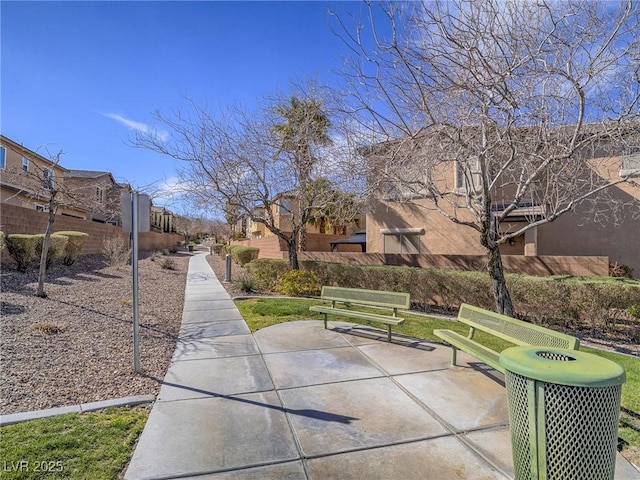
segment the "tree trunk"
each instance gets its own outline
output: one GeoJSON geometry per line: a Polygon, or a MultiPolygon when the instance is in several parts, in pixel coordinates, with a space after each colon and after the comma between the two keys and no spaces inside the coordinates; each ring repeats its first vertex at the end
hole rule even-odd
{"type": "Polygon", "coordinates": [[[299,269],[299,265],[297,253],[297,240],[295,236],[287,241],[288,249],[288,256],[289,260],[290,268],[295,270],[299,269]]]}
{"type": "Polygon", "coordinates": [[[55,192],[52,192],[48,203],[49,209],[48,221],[43,241],[39,270],[38,285],[36,295],[39,297],[46,298],[46,294],[44,290],[44,285],[46,274],[47,258],[50,239],[55,219],[55,192]]]}
{"type": "Polygon", "coordinates": [[[513,316],[514,312],[512,302],[506,283],[499,247],[496,243],[495,248],[487,249],[488,259],[488,269],[492,285],[492,290],[496,304],[496,307],[499,313],[509,316],[513,316]]]}
{"type": "MultiPolygon", "coordinates": [[[[498,313],[513,317],[513,306],[504,275],[504,271],[498,241],[497,243],[498,234],[496,222],[491,214],[487,213],[483,218],[481,223],[482,227],[481,234],[481,244],[487,249],[488,266],[488,270],[492,285],[492,291],[498,313]]],[[[485,201],[486,212],[490,212],[490,202],[487,197],[485,201]]]]}
{"type": "Polygon", "coordinates": [[[298,236],[298,250],[301,251],[306,251],[306,245],[307,235],[306,226],[304,225],[300,228],[298,236]]]}

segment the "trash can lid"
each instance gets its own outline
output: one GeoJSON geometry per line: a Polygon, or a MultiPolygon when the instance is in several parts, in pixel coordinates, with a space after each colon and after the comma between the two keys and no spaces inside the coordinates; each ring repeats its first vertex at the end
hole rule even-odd
{"type": "Polygon", "coordinates": [[[607,387],[621,385],[626,379],[625,371],[620,365],[607,359],[595,355],[580,351],[541,346],[519,346],[506,349],[500,354],[499,362],[506,370],[519,375],[536,380],[563,385],[582,387],[607,387]]]}

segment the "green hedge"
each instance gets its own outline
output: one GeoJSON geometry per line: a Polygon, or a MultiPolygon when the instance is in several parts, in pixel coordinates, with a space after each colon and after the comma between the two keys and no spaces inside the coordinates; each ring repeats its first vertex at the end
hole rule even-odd
{"type": "MultiPolygon", "coordinates": [[[[53,261],[62,256],[68,243],[68,237],[60,235],[54,234],[50,235],[47,255],[46,266],[47,270],[53,262],[53,261]]],[[[45,234],[35,234],[36,241],[35,246],[35,252],[36,260],[39,260],[42,253],[42,249],[44,241],[45,234]]]]}
{"type": "Polygon", "coordinates": [[[5,236],[4,232],[0,231],[0,252],[4,249],[5,243],[5,236]]]}
{"type": "Polygon", "coordinates": [[[243,266],[248,263],[252,261],[257,259],[259,254],[259,248],[254,247],[242,246],[231,246],[230,251],[233,260],[238,264],[243,266]]]}
{"type": "MultiPolygon", "coordinates": [[[[640,326],[625,319],[626,312],[635,305],[640,306],[640,282],[626,279],[615,279],[607,277],[541,277],[507,274],[507,281],[517,316],[541,324],[573,329],[587,328],[596,331],[618,332],[627,339],[640,339],[640,326]]],[[[464,302],[491,310],[496,309],[488,273],[387,266],[368,266],[308,261],[302,261],[302,268],[314,271],[321,285],[337,285],[346,287],[407,292],[411,294],[412,308],[421,309],[435,306],[453,312],[464,302]]],[[[283,274],[289,270],[288,261],[261,259],[249,263],[246,267],[259,291],[276,291],[283,274]]]]}
{"type": "Polygon", "coordinates": [[[222,255],[221,254],[221,250],[227,245],[223,244],[213,244],[212,246],[212,250],[214,254],[222,255]]]}
{"type": "Polygon", "coordinates": [[[6,237],[5,242],[9,255],[17,262],[17,271],[25,272],[34,256],[36,240],[35,235],[21,234],[11,234],[6,237]]]}
{"type": "Polygon", "coordinates": [[[87,233],[75,231],[62,231],[54,233],[56,235],[68,237],[68,241],[64,253],[63,263],[68,266],[73,265],[79,256],[83,249],[89,236],[87,233]]]}

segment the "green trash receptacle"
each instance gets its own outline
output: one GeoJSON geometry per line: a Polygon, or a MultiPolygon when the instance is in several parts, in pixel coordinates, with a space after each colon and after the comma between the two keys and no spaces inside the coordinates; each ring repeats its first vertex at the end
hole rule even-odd
{"type": "Polygon", "coordinates": [[[500,354],[500,363],[505,369],[505,374],[515,476],[515,480],[614,480],[621,388],[626,378],[623,368],[617,364],[601,357],[580,351],[546,347],[527,347],[510,347],[500,354]]]}

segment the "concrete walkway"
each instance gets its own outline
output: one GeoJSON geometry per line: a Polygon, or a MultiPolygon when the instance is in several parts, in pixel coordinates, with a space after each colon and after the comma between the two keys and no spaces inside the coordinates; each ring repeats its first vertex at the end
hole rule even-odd
{"type": "MultiPolygon", "coordinates": [[[[207,264],[205,254],[197,254],[190,260],[182,327],[174,357],[125,476],[129,480],[182,478],[215,479],[421,479],[511,479],[513,475],[505,391],[501,376],[464,354],[459,355],[461,367],[451,368],[449,348],[395,335],[393,345],[383,341],[387,333],[357,325],[331,321],[331,329],[324,330],[320,321],[289,322],[264,329],[252,335],[234,304],[207,264]]],[[[618,454],[616,479],[640,479],[640,473],[618,454]]]]}

